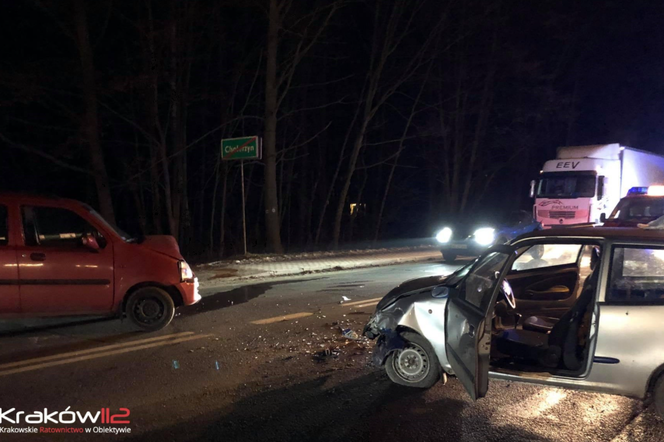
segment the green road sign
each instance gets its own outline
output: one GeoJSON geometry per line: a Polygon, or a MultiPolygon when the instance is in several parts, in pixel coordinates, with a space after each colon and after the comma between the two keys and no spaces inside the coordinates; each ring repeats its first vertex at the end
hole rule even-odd
{"type": "Polygon", "coordinates": [[[221,154],[223,160],[234,160],[257,159],[261,159],[262,149],[262,140],[257,136],[250,136],[248,137],[244,137],[221,140],[221,154]]]}

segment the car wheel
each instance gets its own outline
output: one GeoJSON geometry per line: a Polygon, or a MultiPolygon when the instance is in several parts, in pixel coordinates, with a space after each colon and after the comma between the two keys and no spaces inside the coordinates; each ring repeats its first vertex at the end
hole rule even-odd
{"type": "Polygon", "coordinates": [[[455,262],[457,257],[457,255],[453,253],[448,252],[444,252],[442,253],[444,261],[451,264],[455,262]]]}
{"type": "Polygon", "coordinates": [[[664,375],[661,375],[657,381],[654,388],[653,392],[655,407],[660,417],[664,420],[664,375]]]}
{"type": "Polygon", "coordinates": [[[174,315],[175,307],[173,300],[169,294],[163,289],[156,287],[143,287],[131,294],[126,305],[125,312],[128,318],[136,325],[146,331],[157,331],[167,326],[171,321],[174,315]]]}
{"type": "Polygon", "coordinates": [[[400,335],[405,342],[404,348],[393,351],[389,354],[385,364],[387,374],[391,381],[397,384],[410,387],[426,389],[431,387],[441,379],[442,369],[440,365],[433,349],[427,340],[419,334],[411,332],[405,332],[400,335]]]}

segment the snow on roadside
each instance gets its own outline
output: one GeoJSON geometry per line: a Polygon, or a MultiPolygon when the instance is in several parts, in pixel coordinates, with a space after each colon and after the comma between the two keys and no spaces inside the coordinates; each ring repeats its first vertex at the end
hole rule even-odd
{"type": "Polygon", "coordinates": [[[430,250],[436,248],[432,245],[422,246],[391,248],[365,249],[361,249],[337,251],[320,251],[278,255],[274,254],[250,254],[246,257],[239,257],[199,264],[195,266],[200,268],[229,265],[247,265],[271,262],[280,262],[304,260],[365,256],[430,250]]]}

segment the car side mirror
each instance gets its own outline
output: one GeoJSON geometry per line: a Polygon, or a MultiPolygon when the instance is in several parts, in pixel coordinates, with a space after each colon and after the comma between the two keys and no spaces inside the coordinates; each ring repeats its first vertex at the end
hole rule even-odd
{"type": "Polygon", "coordinates": [[[450,293],[450,289],[446,286],[440,285],[441,286],[437,286],[432,289],[432,297],[437,298],[444,298],[448,297],[450,293]]]}
{"type": "Polygon", "coordinates": [[[535,180],[531,180],[530,185],[530,198],[534,198],[535,194],[535,190],[536,182],[535,180]]]}
{"type": "Polygon", "coordinates": [[[605,223],[607,219],[606,214],[603,212],[602,212],[599,219],[601,223],[605,223]]]}
{"type": "Polygon", "coordinates": [[[100,248],[101,248],[97,240],[94,235],[90,233],[87,233],[82,236],[81,241],[83,246],[92,252],[99,252],[100,248]]]}

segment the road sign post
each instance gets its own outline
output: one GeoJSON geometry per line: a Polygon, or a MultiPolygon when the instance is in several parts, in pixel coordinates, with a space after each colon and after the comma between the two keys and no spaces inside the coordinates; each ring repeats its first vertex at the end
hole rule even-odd
{"type": "Polygon", "coordinates": [[[252,136],[248,137],[243,137],[228,139],[223,139],[221,142],[221,150],[222,160],[237,160],[260,159],[262,155],[262,140],[257,136],[252,136]]]}
{"type": "Polygon", "coordinates": [[[242,214],[243,236],[243,245],[244,255],[247,256],[247,241],[246,220],[246,214],[245,203],[246,205],[245,196],[245,189],[244,166],[244,160],[241,160],[241,181],[242,203],[242,214]]]}
{"type": "Polygon", "coordinates": [[[242,203],[243,246],[244,254],[246,257],[247,253],[246,213],[244,173],[244,159],[261,159],[262,155],[262,139],[257,136],[250,136],[228,139],[221,139],[221,159],[226,161],[231,160],[240,160],[241,166],[241,181],[242,203]]]}

